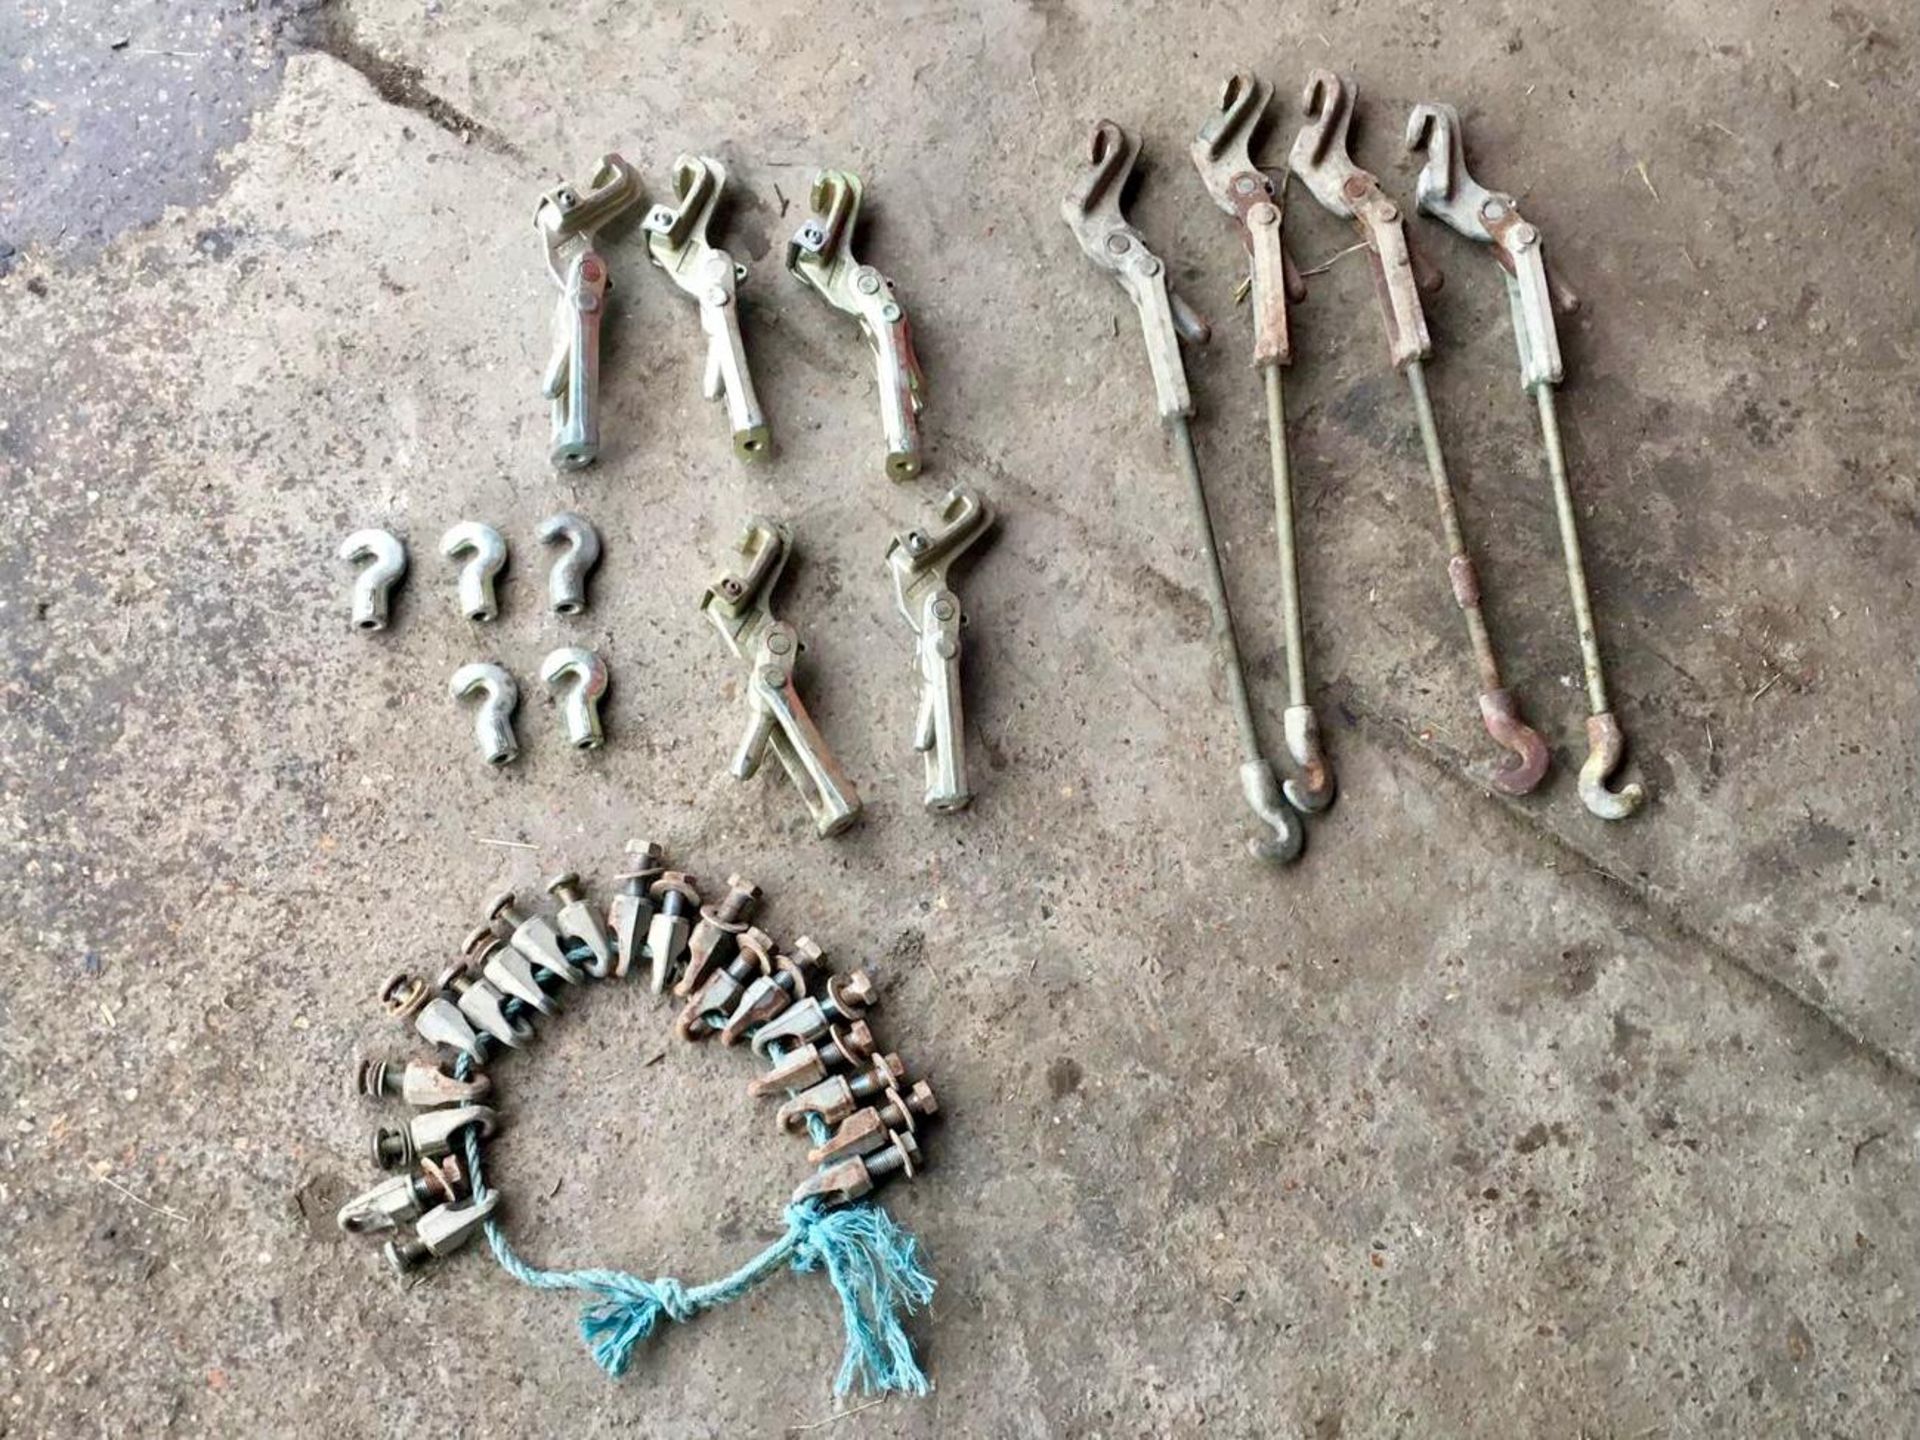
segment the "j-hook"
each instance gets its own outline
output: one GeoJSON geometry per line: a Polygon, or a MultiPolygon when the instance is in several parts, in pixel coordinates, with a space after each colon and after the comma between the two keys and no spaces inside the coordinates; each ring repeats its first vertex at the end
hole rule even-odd
{"type": "Polygon", "coordinates": [[[1265,390],[1287,657],[1288,705],[1284,715],[1285,739],[1296,773],[1284,782],[1285,797],[1301,812],[1318,812],[1331,804],[1335,789],[1331,767],[1322,746],[1317,716],[1307,697],[1294,515],[1281,374],[1292,358],[1287,312],[1288,301],[1304,299],[1305,289],[1282,245],[1283,206],[1272,179],[1252,162],[1249,145],[1273,93],[1271,84],[1241,72],[1227,79],[1217,111],[1203,125],[1190,151],[1203,182],[1218,207],[1234,220],[1250,258],[1250,297],[1254,323],[1253,365],[1261,371],[1265,390]]]}
{"type": "Polygon", "coordinates": [[[339,560],[354,563],[370,560],[355,576],[351,593],[351,614],[354,628],[366,632],[385,630],[389,620],[391,592],[404,576],[407,566],[407,552],[403,542],[386,530],[369,528],[354,532],[343,541],[338,552],[339,560]]]}
{"type": "Polygon", "coordinates": [[[915,351],[909,319],[889,277],[855,257],[852,244],[863,198],[862,181],[851,171],[821,170],[814,179],[810,196],[811,214],[789,242],[786,267],[798,279],[819,293],[832,307],[856,318],[875,358],[889,477],[903,481],[918,475],[923,463],[918,417],[925,403],[926,381],[915,351]]]}
{"type": "Polygon", "coordinates": [[[682,155],[675,160],[673,175],[674,204],[655,204],[644,220],[651,260],[698,303],[701,328],[708,338],[702,390],[707,399],[723,399],[728,411],[736,454],[744,461],[764,457],[769,447],[769,431],[749,374],[741,330],[736,287],[746,279],[747,269],[707,239],[728,176],[722,163],[712,158],[682,155]]]}
{"type": "Polygon", "coordinates": [[[559,469],[577,469],[593,463],[599,452],[598,399],[600,333],[609,283],[606,262],[596,246],[598,231],[639,201],[641,192],[636,174],[621,155],[610,153],[601,157],[585,188],[563,183],[544,194],[537,205],[534,224],[543,238],[548,269],[560,291],[553,319],[553,350],[542,380],[542,392],[552,405],[551,463],[559,469]]]}
{"type": "Polygon", "coordinates": [[[1524,387],[1536,400],[1589,698],[1588,756],[1579,774],[1579,795],[1591,813],[1606,820],[1626,819],[1641,809],[1646,793],[1641,783],[1630,783],[1613,792],[1606,782],[1621,762],[1626,742],[1609,702],[1555,406],[1555,391],[1564,373],[1553,312],[1575,309],[1576,297],[1555,282],[1545,263],[1543,239],[1536,226],[1522,218],[1512,196],[1483,188],[1466,170],[1461,121],[1452,105],[1424,102],[1411,110],[1407,130],[1407,148],[1424,156],[1416,188],[1418,208],[1471,240],[1490,246],[1504,276],[1524,387]]]}
{"type": "Polygon", "coordinates": [[[462,562],[457,582],[460,608],[468,620],[483,622],[495,619],[498,613],[495,579],[507,564],[508,552],[504,539],[494,527],[478,521],[463,521],[448,529],[440,540],[440,553],[447,559],[462,562]]]}
{"type": "Polygon", "coordinates": [[[1477,573],[1468,552],[1422,368],[1432,348],[1418,291],[1440,283],[1411,250],[1400,209],[1382,192],[1375,176],[1353,163],[1347,142],[1356,92],[1351,82],[1327,70],[1314,70],[1308,81],[1303,101],[1306,121],[1292,145],[1290,167],[1325,209],[1354,223],[1366,246],[1386,327],[1390,362],[1407,376],[1449,556],[1448,570],[1453,594],[1464,616],[1480,674],[1479,709],[1488,733],[1511,754],[1488,777],[1495,788],[1513,796],[1528,793],[1543,779],[1550,757],[1543,739],[1520,719],[1514,699],[1502,683],[1497,658],[1482,614],[1477,573]]]}
{"type": "Polygon", "coordinates": [[[1298,857],[1304,839],[1301,819],[1284,798],[1276,772],[1263,753],[1249,700],[1203,482],[1189,426],[1192,406],[1178,340],[1201,345],[1210,337],[1206,323],[1169,288],[1165,266],[1123,216],[1122,196],[1138,157],[1138,145],[1114,121],[1101,120],[1092,131],[1088,160],[1062,203],[1062,215],[1095,267],[1111,274],[1135,306],[1143,328],[1159,414],[1167,429],[1188,489],[1195,532],[1207,582],[1213,640],[1224,671],[1240,740],[1240,780],[1248,805],[1273,834],[1247,841],[1256,858],[1283,863],[1298,857]]]}
{"type": "Polygon", "coordinates": [[[605,662],[592,650],[578,646],[564,646],[551,651],[542,663],[540,676],[549,691],[557,696],[570,743],[579,750],[597,750],[604,742],[598,704],[609,686],[609,673],[605,662]]]}
{"type": "Polygon", "coordinates": [[[477,692],[483,697],[475,709],[474,730],[476,743],[482,756],[489,765],[503,766],[518,756],[518,747],[512,724],[512,717],[519,700],[518,687],[512,676],[500,665],[488,662],[474,662],[461,667],[451,678],[449,689],[453,700],[464,701],[477,692]]]}
{"type": "Polygon", "coordinates": [[[537,534],[542,544],[548,546],[561,545],[565,546],[549,571],[549,597],[551,608],[556,614],[571,616],[580,614],[587,606],[587,578],[601,558],[601,542],[597,530],[589,520],[575,512],[564,511],[541,521],[537,534]]]}

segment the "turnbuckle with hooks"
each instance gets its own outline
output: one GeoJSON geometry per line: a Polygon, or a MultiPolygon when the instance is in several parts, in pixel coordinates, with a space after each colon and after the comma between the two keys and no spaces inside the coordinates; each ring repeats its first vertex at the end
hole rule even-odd
{"type": "Polygon", "coordinates": [[[1548,271],[1540,230],[1522,216],[1512,196],[1482,187],[1467,171],[1460,115],[1450,104],[1422,103],[1411,110],[1406,133],[1407,147],[1424,158],[1415,189],[1418,209],[1473,241],[1489,246],[1503,273],[1524,389],[1535,397],[1580,645],[1590,712],[1586,725],[1590,752],[1579,773],[1579,794],[1588,811],[1610,821],[1630,817],[1642,807],[1646,792],[1639,782],[1608,790],[1606,782],[1622,761],[1626,741],[1609,701],[1555,406],[1555,391],[1564,374],[1554,313],[1575,310],[1579,301],[1548,271]]]}
{"type": "Polygon", "coordinates": [[[1478,576],[1466,542],[1438,434],[1423,368],[1432,350],[1419,292],[1438,288],[1440,280],[1411,247],[1400,208],[1383,193],[1375,176],[1354,163],[1348,147],[1356,91],[1351,82],[1328,70],[1314,70],[1309,77],[1303,100],[1306,119],[1290,152],[1290,168],[1326,210],[1353,222],[1366,247],[1386,329],[1390,362],[1407,376],[1449,556],[1448,569],[1452,592],[1466,622],[1480,677],[1479,709],[1487,732],[1510,754],[1489,776],[1492,786],[1512,796],[1528,793],[1540,783],[1549,765],[1549,751],[1540,735],[1521,720],[1515,700],[1502,681],[1497,658],[1482,612],[1478,576]]]}
{"type": "Polygon", "coordinates": [[[1287,305],[1305,298],[1305,288],[1282,245],[1283,203],[1272,179],[1251,160],[1250,145],[1272,95],[1272,85],[1242,72],[1226,81],[1217,110],[1203,125],[1191,148],[1192,159],[1216,205],[1234,220],[1249,256],[1249,291],[1254,323],[1253,365],[1261,371],[1266,402],[1287,663],[1288,702],[1283,719],[1285,739],[1296,772],[1285,781],[1283,791],[1295,808],[1308,813],[1324,810],[1335,796],[1333,774],[1321,741],[1318,718],[1307,697],[1295,525],[1281,371],[1292,362],[1287,305]]]}
{"type": "Polygon", "coordinates": [[[1269,862],[1286,863],[1299,856],[1304,838],[1301,820],[1283,796],[1279,779],[1263,751],[1253,717],[1201,473],[1189,425],[1193,407],[1178,342],[1205,344],[1211,333],[1205,321],[1170,289],[1165,266],[1123,214],[1124,191],[1138,159],[1139,145],[1112,121],[1102,120],[1091,133],[1088,158],[1062,203],[1062,214],[1090,261],[1115,279],[1138,311],[1152,372],[1158,413],[1169,430],[1176,457],[1187,483],[1196,540],[1203,560],[1214,645],[1224,671],[1240,743],[1240,781],[1248,806],[1271,833],[1248,840],[1250,853],[1269,862]]]}

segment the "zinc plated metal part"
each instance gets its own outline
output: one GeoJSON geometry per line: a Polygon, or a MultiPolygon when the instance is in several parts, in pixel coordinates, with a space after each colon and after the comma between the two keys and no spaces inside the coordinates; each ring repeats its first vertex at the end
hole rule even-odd
{"type": "Polygon", "coordinates": [[[1497,656],[1482,613],[1480,585],[1459,517],[1424,375],[1424,362],[1433,352],[1418,291],[1437,287],[1439,278],[1414,259],[1400,209],[1381,191],[1376,177],[1356,165],[1347,148],[1356,92],[1352,82],[1327,70],[1314,70],[1309,77],[1303,101],[1306,119],[1290,151],[1291,170],[1328,211],[1354,222],[1366,246],[1387,333],[1390,360],[1407,378],[1446,544],[1450,587],[1467,626],[1480,678],[1479,710],[1487,733],[1510,754],[1489,775],[1489,784],[1508,795],[1526,795],[1542,781],[1551,758],[1542,738],[1521,720],[1515,699],[1502,682],[1497,656]]]}
{"type": "Polygon", "coordinates": [[[742,338],[737,289],[747,279],[747,269],[707,238],[728,177],[721,162],[708,156],[677,156],[673,173],[674,203],[653,205],[644,221],[650,257],[682,291],[696,299],[707,346],[702,385],[704,398],[725,401],[736,455],[743,460],[761,459],[770,449],[770,433],[750,376],[742,338]]]}
{"type": "Polygon", "coordinates": [[[389,1170],[402,1170],[410,1167],[421,1157],[431,1158],[448,1154],[460,1132],[470,1126],[477,1127],[482,1138],[492,1137],[498,1123],[498,1112],[485,1105],[465,1105],[417,1111],[401,1125],[377,1127],[371,1136],[370,1147],[375,1166],[389,1170]]]}
{"type": "Polygon", "coordinates": [[[673,973],[686,951],[689,935],[700,906],[700,899],[693,876],[682,872],[668,870],[659,874],[648,890],[653,909],[645,940],[650,960],[649,989],[655,995],[663,994],[673,973]]]}
{"type": "Polygon", "coordinates": [[[708,587],[700,605],[734,658],[746,668],[747,726],[728,769],[738,780],[750,779],[770,748],[811,811],[817,833],[825,838],[841,833],[856,820],[861,802],[808,712],[794,682],[794,670],[802,646],[794,626],[774,618],[770,601],[792,551],[792,530],[783,522],[756,516],[749,519],[737,548],[743,560],[738,572],[725,571],[708,587]]]}
{"type": "Polygon", "coordinates": [[[1310,813],[1324,810],[1334,800],[1334,778],[1321,741],[1317,714],[1308,702],[1293,501],[1281,374],[1292,358],[1287,306],[1305,297],[1305,288],[1282,244],[1283,205],[1272,178],[1252,161],[1250,147],[1272,96],[1271,84],[1242,72],[1226,81],[1218,108],[1203,125],[1190,152],[1210,197],[1234,222],[1249,256],[1249,290],[1254,326],[1253,364],[1262,374],[1266,401],[1287,662],[1288,704],[1283,716],[1284,734],[1295,773],[1283,782],[1283,792],[1296,809],[1310,813]]]}
{"type": "Polygon", "coordinates": [[[1511,195],[1487,190],[1467,172],[1461,119],[1452,105],[1425,102],[1412,109],[1407,128],[1407,147],[1424,158],[1416,186],[1417,207],[1471,240],[1489,246],[1501,270],[1508,299],[1524,389],[1536,399],[1587,687],[1589,754],[1579,773],[1579,794],[1587,809],[1601,819],[1628,819],[1642,807],[1647,791],[1637,781],[1611,791],[1606,783],[1623,758],[1625,738],[1610,705],[1555,406],[1555,391],[1564,375],[1554,312],[1574,310],[1578,302],[1547,267],[1539,228],[1524,219],[1511,195]]]}
{"type": "Polygon", "coordinates": [[[624,978],[639,955],[646,939],[653,913],[653,905],[648,893],[648,886],[664,873],[665,849],[654,841],[629,842],[630,868],[616,877],[619,889],[609,902],[607,924],[614,938],[616,959],[612,973],[615,978],[624,978]]]}
{"type": "Polygon", "coordinates": [[[465,1056],[476,1065],[484,1063],[485,1058],[478,1033],[452,1000],[437,994],[422,979],[403,972],[390,976],[378,991],[378,998],[386,1009],[431,1044],[443,1045],[465,1056]]]}
{"type": "Polygon", "coordinates": [[[936,813],[953,813],[965,808],[972,798],[966,770],[964,717],[960,681],[961,634],[967,618],[947,579],[953,563],[983,538],[995,519],[990,505],[971,487],[956,486],[942,499],[938,526],[913,529],[893,537],[886,554],[899,610],[915,634],[915,662],[920,682],[913,746],[924,755],[926,772],[925,807],[936,813]]]}
{"type": "Polygon", "coordinates": [[[367,528],[352,533],[341,543],[338,559],[354,564],[371,561],[356,572],[351,591],[351,620],[355,629],[369,633],[384,630],[389,622],[391,593],[404,576],[407,568],[407,551],[403,542],[385,529],[367,528]]]}
{"type": "Polygon", "coordinates": [[[905,1077],[905,1064],[896,1052],[873,1059],[867,1069],[852,1078],[842,1075],[829,1076],[790,1098],[776,1114],[776,1123],[784,1130],[795,1134],[805,1129],[809,1116],[816,1116],[829,1125],[836,1125],[862,1106],[864,1102],[898,1088],[905,1077]]]}
{"type": "Polygon", "coordinates": [[[565,948],[551,920],[543,915],[529,915],[518,906],[512,889],[498,894],[487,903],[486,912],[496,931],[504,931],[508,945],[537,969],[555,976],[569,985],[580,985],[585,977],[584,972],[566,957],[565,948]]]}
{"type": "Polygon", "coordinates": [[[533,1026],[521,1013],[509,1011],[507,996],[483,977],[482,966],[469,956],[462,956],[445,967],[436,980],[436,988],[454,1000],[460,1011],[477,1030],[509,1049],[521,1049],[534,1035],[533,1026]]]}
{"type": "Polygon", "coordinates": [[[479,521],[463,521],[448,529],[442,536],[439,547],[442,557],[461,563],[457,583],[460,609],[467,619],[478,622],[492,621],[499,615],[495,580],[507,563],[508,551],[505,540],[495,528],[479,521]]]}
{"type": "Polygon", "coordinates": [[[1188,422],[1193,408],[1178,342],[1205,343],[1211,334],[1205,322],[1169,289],[1165,266],[1123,216],[1122,198],[1138,158],[1139,145],[1111,120],[1101,120],[1091,134],[1088,159],[1062,203],[1062,215],[1095,267],[1112,275],[1139,312],[1154,381],[1158,413],[1168,429],[1177,462],[1186,481],[1194,527],[1206,578],[1213,642],[1225,675],[1241,748],[1240,778],[1244,797],[1257,818],[1273,833],[1248,839],[1249,853],[1271,863],[1288,863],[1299,856],[1305,835],[1299,816],[1286,801],[1277,775],[1263,752],[1251,708],[1203,481],[1188,422]]]}
{"type": "Polygon", "coordinates": [[[756,883],[735,874],[729,876],[727,895],[716,904],[700,906],[698,918],[686,940],[687,968],[674,989],[675,994],[684,998],[693,994],[712,972],[730,959],[742,936],[749,929],[747,918],[764,893],[756,883]]]}
{"type": "Polygon", "coordinates": [[[450,1155],[440,1160],[422,1159],[416,1173],[394,1175],[348,1200],[337,1212],[336,1221],[342,1233],[361,1234],[395,1229],[437,1204],[456,1200],[462,1192],[465,1180],[458,1159],[450,1155]]]}
{"type": "Polygon", "coordinates": [[[857,259],[852,248],[863,198],[863,184],[854,172],[826,169],[815,174],[810,196],[811,214],[788,244],[786,268],[836,309],[855,318],[874,355],[886,448],[885,471],[896,481],[910,480],[920,472],[923,462],[918,420],[928,387],[915,350],[910,322],[890,280],[876,268],[857,259]]]}
{"type": "Polygon", "coordinates": [[[615,962],[614,947],[598,909],[586,899],[578,873],[567,871],[547,881],[545,888],[558,904],[555,921],[558,932],[585,945],[591,953],[591,959],[582,967],[595,979],[607,979],[615,962]]]}
{"type": "Polygon", "coordinates": [[[819,1171],[796,1189],[792,1197],[794,1204],[809,1199],[818,1199],[829,1205],[848,1203],[869,1193],[888,1176],[897,1173],[910,1180],[916,1175],[922,1160],[917,1142],[911,1133],[899,1132],[890,1137],[890,1146],[876,1154],[853,1157],[819,1171]]]}
{"type": "Polygon", "coordinates": [[[373,1098],[396,1097],[416,1109],[480,1101],[491,1093],[491,1080],[486,1074],[476,1071],[465,1079],[457,1079],[439,1066],[415,1058],[402,1063],[362,1058],[354,1066],[354,1088],[358,1093],[373,1098]]]}
{"type": "Polygon", "coordinates": [[[585,187],[564,183],[543,194],[535,210],[535,225],[544,242],[547,266],[560,292],[553,317],[553,350],[542,380],[542,394],[552,402],[551,462],[558,469],[576,469],[592,464],[599,452],[598,394],[600,337],[609,284],[606,262],[596,245],[598,232],[641,200],[638,176],[620,155],[612,152],[601,157],[585,187]]]}
{"type": "Polygon", "coordinates": [[[599,704],[609,685],[609,673],[605,662],[592,650],[579,646],[562,646],[550,652],[541,665],[540,678],[549,691],[557,697],[569,741],[578,750],[597,750],[605,743],[599,712],[599,704]]]}
{"type": "Polygon", "coordinates": [[[586,609],[588,576],[600,560],[602,549],[600,537],[592,522],[575,512],[565,511],[549,517],[540,523],[537,534],[542,544],[548,546],[561,545],[565,547],[550,569],[548,580],[550,606],[555,613],[564,616],[578,615],[586,609]]]}
{"type": "Polygon", "coordinates": [[[461,1247],[492,1217],[500,1202],[500,1192],[489,1191],[462,1204],[443,1204],[429,1211],[418,1220],[414,1237],[405,1241],[389,1241],[384,1248],[385,1258],[395,1273],[403,1275],[417,1268],[430,1259],[443,1256],[461,1247]]]}
{"type": "Polygon", "coordinates": [[[471,931],[462,943],[462,951],[481,966],[483,975],[495,989],[542,1014],[553,1015],[559,1007],[539,982],[530,962],[496,933],[491,926],[481,925],[471,931]]]}
{"type": "Polygon", "coordinates": [[[864,1020],[857,1020],[845,1027],[833,1027],[824,1039],[801,1045],[790,1050],[765,1073],[748,1084],[748,1094],[756,1098],[811,1086],[840,1070],[858,1069],[867,1062],[876,1049],[876,1038],[864,1020]]]}
{"type": "Polygon", "coordinates": [[[519,749],[511,720],[519,701],[519,689],[513,677],[500,665],[489,662],[474,662],[461,667],[452,677],[449,686],[450,695],[457,702],[464,702],[477,693],[482,698],[474,708],[474,735],[481,757],[491,766],[504,766],[518,757],[519,749]]]}

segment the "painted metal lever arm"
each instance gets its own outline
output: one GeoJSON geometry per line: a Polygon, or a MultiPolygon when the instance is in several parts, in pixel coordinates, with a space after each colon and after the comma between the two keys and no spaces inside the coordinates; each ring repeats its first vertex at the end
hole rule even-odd
{"type": "Polygon", "coordinates": [[[1111,120],[1101,120],[1092,131],[1088,159],[1062,203],[1062,214],[1090,261],[1114,278],[1138,311],[1154,383],[1158,413],[1163,421],[1192,415],[1193,405],[1179,349],[1180,340],[1202,345],[1210,339],[1210,328],[1169,286],[1165,265],[1121,212],[1122,194],[1138,159],[1139,144],[1111,120]]]}
{"type": "Polygon", "coordinates": [[[1290,156],[1290,168],[1326,210],[1353,221],[1367,248],[1377,297],[1387,333],[1390,361],[1397,370],[1430,356],[1433,350],[1418,292],[1438,287],[1440,277],[1415,256],[1399,207],[1382,192],[1376,176],[1354,164],[1349,151],[1349,134],[1356,92],[1351,82],[1329,70],[1314,70],[1309,78],[1302,101],[1307,119],[1296,138],[1290,156]]]}

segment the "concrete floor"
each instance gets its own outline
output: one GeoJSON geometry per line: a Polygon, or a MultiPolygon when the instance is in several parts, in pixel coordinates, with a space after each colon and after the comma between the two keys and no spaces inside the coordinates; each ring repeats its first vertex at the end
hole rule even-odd
{"type": "MultiPolygon", "coordinates": [[[[375,1112],[342,1094],[353,1051],[404,1045],[370,998],[389,969],[445,957],[491,890],[571,864],[603,878],[642,833],[709,878],[743,868],[769,889],[768,925],[870,965],[886,988],[878,1023],[947,1102],[927,1176],[887,1200],[928,1245],[942,1289],[916,1330],[937,1391],[842,1417],[840,1435],[1891,1436],[1920,1428],[1920,980],[1914,907],[1919,573],[1912,7],[1689,0],[1676,6],[1094,9],[1076,5],[602,7],[463,2],[131,7],[86,0],[0,18],[9,101],[0,117],[0,465],[4,466],[0,1072],[0,1433],[776,1434],[829,1420],[838,1325],[820,1279],[784,1276],[734,1311],[665,1336],[611,1384],[578,1346],[569,1302],[514,1286],[476,1249],[405,1288],[332,1227],[375,1112]],[[1219,335],[1191,365],[1200,440],[1265,725],[1277,744],[1283,670],[1264,447],[1231,233],[1202,198],[1184,152],[1226,71],[1253,66],[1276,82],[1280,153],[1311,65],[1358,76],[1360,159],[1409,197],[1398,132],[1413,100],[1459,104],[1477,174],[1521,194],[1585,307],[1564,329],[1568,439],[1618,707],[1658,804],[1610,828],[1578,806],[1581,697],[1549,502],[1491,262],[1423,220],[1417,236],[1451,278],[1432,306],[1435,396],[1514,689],[1556,747],[1556,775],[1530,800],[1496,800],[1406,397],[1388,372],[1360,258],[1315,279],[1289,384],[1312,668],[1343,793],[1293,872],[1252,865],[1196,563],[1130,311],[1081,257],[1055,209],[1094,118],[1136,127],[1154,163],[1133,214],[1219,335]],[[698,384],[694,311],[620,243],[601,467],[556,480],[537,394],[549,296],[527,219],[538,190],[616,146],[659,192],[678,149],[723,156],[738,190],[728,240],[750,268],[747,340],[781,453],[743,472],[698,384]],[[783,601],[811,644],[805,692],[869,805],[858,831],[820,844],[782,781],[729,781],[737,691],[694,604],[744,513],[787,515],[804,546],[783,601]],[[964,578],[977,806],[962,820],[920,811],[906,644],[880,563],[887,537],[964,479],[1005,511],[997,543],[964,578]],[[904,489],[882,478],[869,364],[853,332],[779,272],[817,163],[855,165],[869,182],[872,258],[899,281],[932,383],[929,475],[904,489]],[[601,645],[616,674],[602,754],[567,753],[532,672],[565,633],[601,645]],[[564,628],[542,613],[534,525],[564,502],[594,517],[608,542],[593,610],[564,628]],[[523,676],[522,764],[486,773],[443,689],[454,666],[487,653],[523,676]],[[461,517],[491,520],[516,548],[504,619],[478,636],[456,615],[434,541],[461,517]],[[416,567],[385,637],[347,631],[338,539],[369,523],[406,535],[416,567]]],[[[741,1093],[741,1056],[668,1044],[666,1019],[632,989],[598,992],[503,1080],[510,1130],[494,1150],[515,1239],[532,1258],[709,1278],[768,1236],[799,1158],[741,1093]]],[[[1302,199],[1287,230],[1304,264],[1334,256],[1349,234],[1302,199]]]]}

